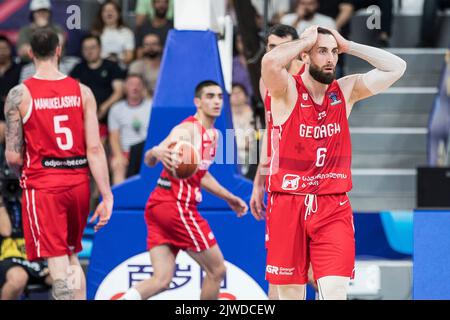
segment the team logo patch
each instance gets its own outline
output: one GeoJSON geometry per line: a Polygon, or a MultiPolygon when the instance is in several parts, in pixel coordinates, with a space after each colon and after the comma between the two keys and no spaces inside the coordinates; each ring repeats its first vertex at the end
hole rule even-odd
{"type": "Polygon", "coordinates": [[[307,93],[303,93],[302,97],[303,99],[303,100],[307,101],[308,99],[308,94],[307,93]]]}
{"type": "Polygon", "coordinates": [[[337,92],[331,92],[328,94],[330,101],[331,99],[331,103],[329,103],[333,106],[341,103],[342,102],[341,99],[338,98],[338,96],[337,92]]]}
{"type": "Polygon", "coordinates": [[[291,174],[287,174],[283,177],[282,188],[284,190],[297,190],[299,185],[300,176],[291,174]]]}

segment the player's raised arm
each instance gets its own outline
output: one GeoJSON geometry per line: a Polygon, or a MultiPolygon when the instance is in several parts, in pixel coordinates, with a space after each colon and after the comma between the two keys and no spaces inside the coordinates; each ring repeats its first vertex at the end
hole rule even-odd
{"type": "Polygon", "coordinates": [[[317,39],[317,26],[307,28],[300,39],[279,45],[264,55],[262,62],[262,67],[261,74],[264,84],[272,97],[277,98],[281,98],[285,96],[290,85],[295,90],[295,85],[294,81],[288,72],[287,67],[292,60],[299,56],[301,52],[308,51],[313,47],[317,39]]]}
{"type": "Polygon", "coordinates": [[[225,200],[232,209],[232,210],[236,212],[238,217],[240,217],[246,214],[248,210],[247,204],[240,198],[236,196],[230,192],[219,183],[211,174],[212,173],[207,172],[204,176],[201,181],[201,187],[205,189],[205,190],[222,199],[225,200]]]}
{"type": "Polygon", "coordinates": [[[340,53],[346,53],[361,58],[376,68],[363,74],[350,75],[338,80],[338,81],[346,96],[347,101],[348,115],[353,104],[358,101],[384,91],[394,84],[404,74],[407,65],[405,61],[399,57],[387,51],[377,48],[361,44],[344,39],[336,30],[330,30],[333,34],[337,41],[340,53]]]}
{"type": "Polygon", "coordinates": [[[102,201],[98,206],[91,220],[92,223],[98,216],[101,219],[95,227],[96,232],[100,228],[107,224],[112,213],[113,203],[113,197],[110,186],[108,167],[106,156],[99,134],[96,102],[92,92],[87,86],[80,84],[82,95],[84,110],[84,119],[86,146],[86,151],[89,167],[100,192],[102,196],[102,201]]]}
{"type": "Polygon", "coordinates": [[[21,113],[29,104],[30,100],[29,92],[24,85],[20,84],[11,89],[9,92],[5,103],[4,110],[6,125],[5,139],[6,143],[5,157],[8,164],[12,171],[19,175],[23,164],[23,125],[21,113]]]}
{"type": "Polygon", "coordinates": [[[173,128],[169,135],[157,145],[153,147],[145,153],[144,162],[147,166],[152,167],[156,165],[160,160],[164,166],[170,170],[176,166],[172,152],[169,148],[169,146],[172,142],[181,140],[188,141],[193,143],[193,126],[188,123],[183,123],[173,128]]]}

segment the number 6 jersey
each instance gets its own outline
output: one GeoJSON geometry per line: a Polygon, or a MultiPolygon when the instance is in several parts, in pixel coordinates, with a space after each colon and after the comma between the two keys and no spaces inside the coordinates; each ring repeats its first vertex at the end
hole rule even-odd
{"type": "Polygon", "coordinates": [[[25,189],[33,188],[37,189],[74,186],[88,180],[88,165],[86,155],[86,150],[83,107],[80,86],[78,82],[70,77],[65,77],[59,80],[46,80],[33,77],[23,82],[31,94],[31,104],[23,121],[24,143],[24,161],[21,179],[21,186],[25,189]]]}
{"type": "Polygon", "coordinates": [[[352,187],[351,172],[351,141],[346,112],[346,102],[336,79],[329,85],[321,105],[316,104],[312,99],[303,83],[301,76],[295,75],[295,79],[298,93],[296,104],[291,114],[284,124],[277,126],[272,125],[271,136],[271,152],[269,174],[267,181],[268,192],[276,192],[298,194],[336,194],[350,191],[352,187]]]}

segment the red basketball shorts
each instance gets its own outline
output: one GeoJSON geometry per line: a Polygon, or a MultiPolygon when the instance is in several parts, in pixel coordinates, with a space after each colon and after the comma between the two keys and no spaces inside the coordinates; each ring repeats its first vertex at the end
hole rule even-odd
{"type": "Polygon", "coordinates": [[[82,250],[81,240],[86,225],[89,212],[90,187],[88,181],[74,187],[68,188],[56,188],[51,190],[41,189],[24,189],[22,195],[22,215],[24,234],[27,256],[28,260],[32,261],[44,258],[71,255],[82,250]]]}
{"type": "Polygon", "coordinates": [[[145,210],[145,218],[148,232],[147,239],[147,249],[150,250],[156,246],[165,244],[170,246],[175,255],[180,250],[188,250],[196,252],[200,252],[210,248],[217,243],[208,223],[199,213],[195,207],[182,205],[183,204],[175,199],[173,202],[162,202],[148,201],[145,210]]]}
{"type": "Polygon", "coordinates": [[[319,279],[325,276],[336,276],[353,277],[355,256],[355,247],[353,217],[352,209],[347,194],[342,194],[313,196],[315,195],[297,195],[277,193],[272,193],[268,207],[268,230],[266,278],[271,284],[306,284],[308,280],[308,270],[311,262],[315,280],[319,279]]]}

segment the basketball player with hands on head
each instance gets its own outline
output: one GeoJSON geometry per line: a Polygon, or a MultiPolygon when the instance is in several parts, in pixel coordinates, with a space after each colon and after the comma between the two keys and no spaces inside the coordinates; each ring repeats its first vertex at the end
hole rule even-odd
{"type": "Polygon", "coordinates": [[[155,166],[160,160],[164,167],[158,180],[157,185],[150,196],[145,209],[145,216],[148,232],[147,243],[153,268],[153,273],[151,278],[140,282],[130,289],[122,296],[122,300],[136,300],[147,299],[169,288],[176,266],[175,260],[179,250],[184,250],[205,270],[206,274],[201,291],[200,299],[218,299],[220,286],[226,272],[223,256],[215,238],[207,222],[200,214],[197,209],[197,205],[202,201],[201,188],[226,201],[232,210],[236,212],[238,217],[244,216],[248,209],[246,203],[240,198],[234,195],[218,183],[208,170],[214,159],[217,147],[218,133],[214,126],[216,118],[220,116],[223,105],[223,95],[221,87],[214,81],[207,80],[198,84],[195,90],[194,103],[197,109],[197,113],[176,126],[164,140],[158,145],[146,152],[144,161],[149,166],[155,166]],[[183,179],[176,178],[187,172],[182,172],[181,168],[191,164],[180,160],[178,151],[196,154],[192,157],[183,155],[184,159],[199,159],[198,168],[190,176],[183,179]]]}
{"type": "Polygon", "coordinates": [[[99,223],[94,227],[96,231],[107,224],[112,212],[113,196],[110,188],[108,169],[105,153],[99,137],[96,102],[91,90],[70,77],[59,72],[58,63],[62,50],[56,33],[48,28],[36,29],[31,38],[31,48],[29,54],[36,66],[36,74],[11,90],[5,103],[6,131],[6,159],[10,168],[19,175],[22,189],[22,217],[27,257],[31,261],[47,259],[53,283],[52,297],[63,300],[86,299],[86,281],[76,254],[82,250],[81,242],[84,229],[88,220],[90,191],[88,174],[90,169],[103,198],[92,217],[91,222],[100,217],[99,223]]]}
{"type": "Polygon", "coordinates": [[[406,69],[406,61],[386,51],[346,40],[336,31],[313,26],[304,31],[298,40],[279,45],[265,55],[262,61],[262,79],[271,96],[272,129],[278,141],[270,157],[268,184],[270,215],[269,224],[270,238],[268,242],[266,277],[270,284],[277,285],[280,299],[305,299],[308,268],[311,263],[315,279],[318,285],[320,299],[346,299],[348,283],[354,272],[355,248],[352,210],[347,193],[352,188],[351,173],[351,139],[347,120],[354,103],[388,89],[402,76],[406,69]],[[350,75],[336,81],[335,72],[339,53],[345,53],[362,58],[376,68],[366,73],[350,75]],[[290,75],[285,67],[300,54],[306,70],[300,75],[290,75]]]}

